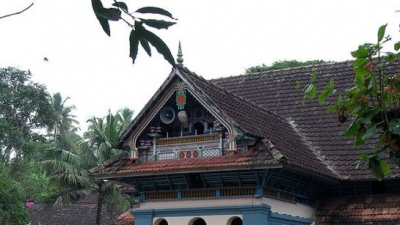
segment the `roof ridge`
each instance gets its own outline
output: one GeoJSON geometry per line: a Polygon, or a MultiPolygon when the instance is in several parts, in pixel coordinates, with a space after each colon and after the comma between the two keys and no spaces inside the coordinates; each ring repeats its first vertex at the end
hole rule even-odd
{"type": "Polygon", "coordinates": [[[279,69],[270,70],[258,72],[248,73],[241,74],[237,75],[233,75],[226,77],[215,78],[208,80],[212,82],[231,78],[237,78],[247,76],[253,76],[262,75],[270,72],[287,71],[303,68],[306,68],[318,66],[324,66],[340,64],[344,64],[355,61],[353,60],[345,60],[347,61],[335,62],[329,62],[325,63],[315,64],[300,66],[290,67],[279,69]]]}

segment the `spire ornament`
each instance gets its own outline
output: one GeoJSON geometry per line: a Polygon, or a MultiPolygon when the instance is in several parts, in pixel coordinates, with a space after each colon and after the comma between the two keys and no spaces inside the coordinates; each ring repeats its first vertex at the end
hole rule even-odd
{"type": "Polygon", "coordinates": [[[181,57],[183,56],[181,47],[181,43],[179,40],[178,55],[177,53],[178,58],[177,59],[177,63],[182,66],[183,64],[184,59],[181,57]]]}

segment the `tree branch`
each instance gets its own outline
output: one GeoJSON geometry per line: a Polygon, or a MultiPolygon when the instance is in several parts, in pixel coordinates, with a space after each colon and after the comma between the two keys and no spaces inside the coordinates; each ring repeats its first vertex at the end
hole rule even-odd
{"type": "Polygon", "coordinates": [[[31,3],[29,6],[21,11],[14,13],[2,16],[0,16],[0,20],[1,19],[12,16],[20,14],[27,10],[31,7],[32,7],[34,3],[31,3]]]}

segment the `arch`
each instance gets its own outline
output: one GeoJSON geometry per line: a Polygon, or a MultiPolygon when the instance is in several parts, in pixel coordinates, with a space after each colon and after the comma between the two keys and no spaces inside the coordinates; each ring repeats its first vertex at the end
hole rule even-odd
{"type": "Polygon", "coordinates": [[[204,128],[205,128],[203,124],[204,123],[198,122],[197,122],[193,125],[193,129],[195,130],[194,132],[198,134],[196,135],[200,135],[204,133],[204,128]]]}
{"type": "Polygon", "coordinates": [[[228,220],[227,225],[243,225],[243,220],[239,217],[232,217],[228,220]]]}
{"type": "Polygon", "coordinates": [[[207,225],[207,224],[204,219],[198,217],[194,217],[196,218],[191,219],[188,224],[189,225],[207,225]]]}
{"type": "Polygon", "coordinates": [[[167,219],[161,218],[157,219],[154,223],[154,225],[169,225],[167,221],[165,220],[167,219]]]}

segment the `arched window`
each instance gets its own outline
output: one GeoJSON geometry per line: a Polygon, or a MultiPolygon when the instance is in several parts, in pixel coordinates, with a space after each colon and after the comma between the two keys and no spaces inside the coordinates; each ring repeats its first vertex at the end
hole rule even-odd
{"type": "Polygon", "coordinates": [[[241,218],[237,217],[233,217],[229,219],[227,223],[227,225],[243,225],[243,222],[241,218]]]}
{"type": "Polygon", "coordinates": [[[189,223],[188,225],[207,225],[207,223],[201,218],[193,218],[189,223]]]}
{"type": "Polygon", "coordinates": [[[168,225],[168,223],[165,219],[161,218],[159,219],[157,219],[154,223],[154,225],[168,225]]]}

